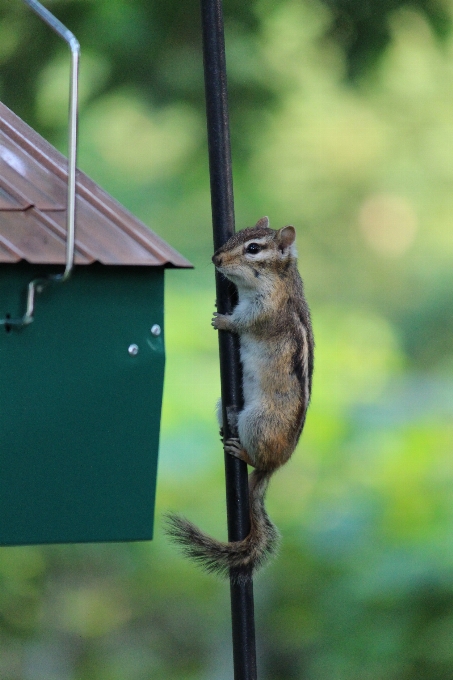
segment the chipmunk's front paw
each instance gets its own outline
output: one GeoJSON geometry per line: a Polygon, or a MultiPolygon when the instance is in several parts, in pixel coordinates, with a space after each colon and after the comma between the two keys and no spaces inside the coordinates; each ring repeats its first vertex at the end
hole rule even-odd
{"type": "Polygon", "coordinates": [[[230,315],[226,315],[215,312],[211,323],[214,329],[219,330],[232,330],[232,326],[230,318],[230,315]]]}

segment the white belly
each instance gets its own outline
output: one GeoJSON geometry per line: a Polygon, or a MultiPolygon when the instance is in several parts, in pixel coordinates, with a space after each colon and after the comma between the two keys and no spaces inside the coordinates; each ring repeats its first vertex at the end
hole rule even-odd
{"type": "Polygon", "coordinates": [[[261,404],[263,400],[261,376],[269,369],[269,363],[273,359],[265,342],[252,339],[246,335],[242,335],[240,341],[240,353],[243,370],[243,386],[244,406],[246,407],[260,403],[261,404]]]}

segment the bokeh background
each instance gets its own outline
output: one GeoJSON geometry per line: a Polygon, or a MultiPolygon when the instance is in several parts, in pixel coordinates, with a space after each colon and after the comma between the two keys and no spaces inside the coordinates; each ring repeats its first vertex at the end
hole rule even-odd
{"type": "MultiPolygon", "coordinates": [[[[275,228],[290,223],[297,227],[300,266],[312,312],[317,345],[313,398],[302,439],[293,459],[272,479],[267,505],[283,536],[280,555],[255,579],[259,677],[264,680],[453,680],[453,226],[453,0],[224,0],[237,228],[249,226],[266,213],[275,228]]],[[[152,543],[0,548],[0,680],[224,680],[232,678],[228,585],[202,573],[182,558],[163,536],[160,517],[165,510],[181,511],[217,537],[225,537],[223,458],[213,409],[219,393],[217,337],[210,327],[214,290],[199,11],[198,2],[171,0],[56,0],[46,5],[74,31],[82,45],[79,166],[195,264],[195,270],[166,273],[166,330],[167,364],[161,442],[155,539],[152,543]]],[[[0,0],[0,98],[65,153],[68,85],[68,49],[18,0],[0,0]]]]}

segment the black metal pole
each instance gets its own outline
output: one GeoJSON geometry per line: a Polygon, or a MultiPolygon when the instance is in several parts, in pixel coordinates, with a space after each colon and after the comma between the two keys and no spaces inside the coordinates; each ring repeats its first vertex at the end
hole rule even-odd
{"type": "MultiPolygon", "coordinates": [[[[221,247],[235,232],[234,209],[228,110],[222,0],[201,0],[208,141],[214,249],[221,247]]],[[[233,644],[234,680],[257,680],[256,661],[253,586],[252,580],[239,584],[230,578],[233,644]]],[[[226,493],[229,541],[240,540],[250,532],[247,467],[245,463],[229,455],[225,455],[226,493]]],[[[233,436],[226,415],[228,409],[239,410],[243,401],[241,383],[242,378],[237,337],[228,332],[219,331],[219,345],[224,434],[226,438],[233,436]]],[[[216,273],[217,308],[220,313],[231,313],[236,301],[236,293],[234,287],[216,273]]]]}

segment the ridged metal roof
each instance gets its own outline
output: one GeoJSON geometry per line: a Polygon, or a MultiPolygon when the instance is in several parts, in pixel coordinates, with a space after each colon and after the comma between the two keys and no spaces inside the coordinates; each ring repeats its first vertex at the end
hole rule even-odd
{"type": "MultiPolygon", "coordinates": [[[[65,264],[67,168],[67,159],[4,105],[0,101],[0,263],[24,261],[40,264],[65,264]]],[[[80,171],[77,171],[76,226],[75,264],[89,264],[97,261],[107,265],[137,265],[187,268],[193,265],[80,171]]]]}

